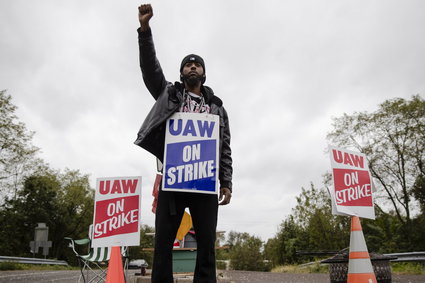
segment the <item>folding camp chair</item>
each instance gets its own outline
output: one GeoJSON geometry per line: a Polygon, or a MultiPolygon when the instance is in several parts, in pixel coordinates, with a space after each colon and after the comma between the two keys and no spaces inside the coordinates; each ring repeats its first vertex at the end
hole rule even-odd
{"type": "MultiPolygon", "coordinates": [[[[78,260],[80,267],[81,274],[79,278],[78,282],[104,282],[106,278],[107,270],[107,262],[109,261],[111,253],[111,247],[98,248],[91,248],[91,238],[76,240],[66,237],[65,239],[70,241],[69,247],[71,247],[75,254],[78,260]],[[83,248],[87,246],[89,253],[86,255],[82,255],[77,251],[85,249],[83,248]]],[[[128,247],[121,247],[121,253],[124,263],[125,277],[127,277],[128,263],[129,259],[128,254],[128,247]]],[[[91,228],[89,234],[91,236],[91,228]]]]}

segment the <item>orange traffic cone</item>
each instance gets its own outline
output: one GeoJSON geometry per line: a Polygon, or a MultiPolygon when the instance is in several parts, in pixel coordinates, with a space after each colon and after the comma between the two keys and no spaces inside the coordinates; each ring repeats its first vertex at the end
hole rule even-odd
{"type": "Polygon", "coordinates": [[[350,249],[349,257],[348,274],[347,283],[376,283],[377,281],[373,269],[367,248],[360,221],[359,217],[355,216],[351,216],[351,221],[350,249]]]}
{"type": "Polygon", "coordinates": [[[109,261],[107,275],[106,279],[106,283],[123,283],[125,282],[122,261],[121,251],[120,247],[116,246],[114,246],[113,248],[112,246],[111,256],[109,261]]]}

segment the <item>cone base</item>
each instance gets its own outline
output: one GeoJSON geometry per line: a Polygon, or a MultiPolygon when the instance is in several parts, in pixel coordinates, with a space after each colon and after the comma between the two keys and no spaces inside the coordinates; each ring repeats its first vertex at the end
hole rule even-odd
{"type": "Polygon", "coordinates": [[[377,281],[374,273],[349,273],[347,277],[347,283],[377,283],[377,281]]]}

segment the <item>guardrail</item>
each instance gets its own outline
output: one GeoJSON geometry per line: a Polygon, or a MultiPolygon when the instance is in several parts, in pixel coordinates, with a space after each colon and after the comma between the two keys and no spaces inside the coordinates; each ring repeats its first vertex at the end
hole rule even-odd
{"type": "Polygon", "coordinates": [[[68,265],[67,261],[59,260],[46,259],[34,258],[16,257],[4,256],[0,256],[0,262],[9,262],[25,264],[38,264],[57,265],[68,265]]]}
{"type": "MultiPolygon", "coordinates": [[[[390,259],[390,262],[425,262],[425,252],[421,251],[422,252],[411,252],[397,253],[393,253],[383,254],[383,256],[394,257],[398,257],[395,259],[390,259]]],[[[339,253],[341,253],[341,251],[296,251],[296,255],[303,256],[320,256],[335,255],[339,253]]],[[[347,254],[348,256],[348,251],[347,254]]]]}
{"type": "Polygon", "coordinates": [[[399,253],[383,254],[386,256],[394,256],[398,258],[396,259],[391,260],[391,262],[416,262],[425,261],[425,252],[407,252],[405,253],[399,253]]]}

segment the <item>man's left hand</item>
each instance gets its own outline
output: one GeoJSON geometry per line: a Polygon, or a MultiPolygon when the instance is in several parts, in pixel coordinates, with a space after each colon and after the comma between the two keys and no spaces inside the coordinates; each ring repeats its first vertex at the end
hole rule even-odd
{"type": "Polygon", "coordinates": [[[220,188],[219,205],[225,205],[229,204],[232,196],[231,190],[229,188],[225,187],[221,188],[220,188]]]}

